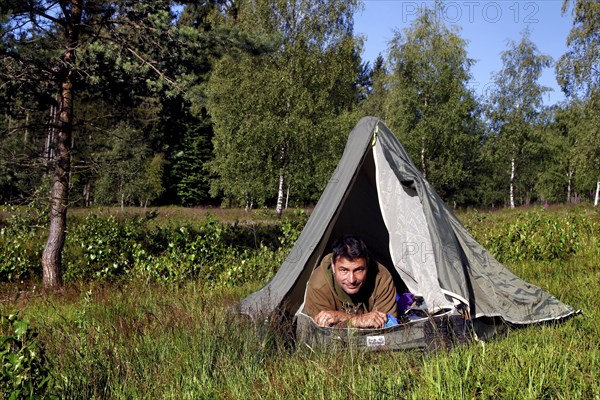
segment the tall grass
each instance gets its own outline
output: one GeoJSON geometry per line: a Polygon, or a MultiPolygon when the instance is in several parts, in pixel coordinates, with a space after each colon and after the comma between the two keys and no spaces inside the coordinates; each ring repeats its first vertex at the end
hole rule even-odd
{"type": "MultiPolygon", "coordinates": [[[[255,324],[234,312],[236,303],[264,283],[259,282],[231,288],[208,289],[201,282],[189,281],[169,285],[153,284],[131,281],[110,284],[90,283],[70,286],[60,294],[42,295],[26,292],[4,299],[0,306],[3,315],[15,309],[30,320],[52,363],[51,369],[56,383],[54,392],[59,398],[72,399],[259,399],[579,399],[600,399],[600,353],[598,342],[600,335],[600,300],[597,294],[600,277],[600,256],[597,248],[600,232],[593,226],[579,236],[580,248],[574,253],[557,260],[524,260],[507,263],[508,267],[525,279],[540,286],[584,313],[559,324],[543,324],[512,330],[487,342],[476,342],[436,353],[406,352],[373,352],[352,348],[341,351],[308,348],[304,345],[291,346],[274,328],[255,324]]],[[[473,231],[495,229],[497,225],[516,221],[502,213],[487,213],[473,231]]],[[[460,215],[466,222],[473,214],[460,215]]]]}

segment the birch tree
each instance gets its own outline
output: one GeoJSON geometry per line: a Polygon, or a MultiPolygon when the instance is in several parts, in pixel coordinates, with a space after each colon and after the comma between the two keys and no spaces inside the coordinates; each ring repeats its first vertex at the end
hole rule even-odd
{"type": "Polygon", "coordinates": [[[564,200],[568,203],[579,201],[581,197],[595,191],[598,178],[597,169],[598,155],[594,151],[593,142],[598,135],[593,116],[589,115],[589,108],[588,103],[580,99],[573,98],[558,106],[555,111],[555,117],[549,131],[550,135],[545,138],[547,143],[558,143],[555,156],[550,164],[545,167],[543,175],[547,176],[555,172],[557,177],[553,185],[560,185],[559,181],[562,179],[567,192],[563,191],[564,197],[559,200],[564,200]]]}
{"type": "Polygon", "coordinates": [[[491,124],[491,138],[495,143],[495,153],[508,172],[509,202],[511,208],[515,208],[516,185],[519,173],[525,173],[526,162],[531,152],[533,129],[543,105],[543,94],[552,89],[541,85],[538,81],[544,68],[550,67],[552,63],[551,57],[539,53],[537,46],[529,39],[529,31],[525,30],[519,42],[509,41],[507,49],[501,55],[503,67],[498,73],[494,74],[494,90],[488,100],[488,117],[491,124]]]}
{"type": "Polygon", "coordinates": [[[559,59],[556,65],[557,79],[563,91],[569,99],[582,101],[585,105],[583,118],[578,121],[581,126],[578,149],[580,170],[582,175],[587,175],[595,184],[594,206],[597,207],[600,202],[600,2],[593,0],[564,0],[562,10],[565,15],[571,10],[573,21],[573,25],[567,40],[568,51],[559,59]]]}
{"type": "MultiPolygon", "coordinates": [[[[473,174],[473,164],[477,157],[479,134],[477,119],[477,104],[471,91],[467,86],[473,61],[467,57],[465,40],[460,37],[458,30],[448,27],[437,17],[435,9],[425,8],[420,10],[417,19],[405,31],[395,33],[389,49],[389,76],[387,82],[389,89],[385,102],[386,121],[403,143],[423,174],[445,200],[460,203],[466,200],[463,188],[472,186],[473,174]]],[[[443,7],[442,3],[436,3],[436,7],[443,7]]]]}
{"type": "Polygon", "coordinates": [[[227,197],[237,202],[244,201],[248,207],[255,202],[264,203],[268,198],[276,197],[276,212],[279,217],[283,211],[285,194],[290,188],[296,192],[314,184],[315,171],[326,157],[331,135],[340,135],[324,123],[352,106],[356,99],[353,84],[356,78],[355,61],[357,46],[352,34],[352,16],[357,4],[352,0],[293,0],[256,0],[242,3],[236,23],[249,31],[272,36],[274,45],[271,53],[260,56],[225,57],[216,65],[208,84],[208,110],[214,123],[214,158],[210,168],[218,177],[213,184],[213,193],[221,192],[227,197]]]}

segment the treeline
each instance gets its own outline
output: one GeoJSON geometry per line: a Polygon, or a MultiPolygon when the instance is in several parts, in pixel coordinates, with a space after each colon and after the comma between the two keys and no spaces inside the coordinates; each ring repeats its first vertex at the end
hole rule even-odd
{"type": "Polygon", "coordinates": [[[502,53],[502,69],[494,75],[494,90],[479,98],[469,86],[472,63],[460,32],[436,17],[443,2],[421,11],[409,28],[395,34],[387,53],[371,63],[361,59],[361,39],[353,35],[353,15],[361,5],[355,0],[285,1],[276,0],[138,1],[83,0],[79,1],[5,1],[1,7],[0,140],[0,200],[5,203],[24,203],[36,195],[46,196],[59,175],[69,191],[69,206],[176,204],[187,205],[276,206],[279,213],[290,201],[297,205],[315,202],[339,159],[349,131],[362,115],[380,116],[398,136],[426,177],[451,205],[512,206],[536,202],[570,202],[597,197],[600,168],[598,129],[598,3],[590,1],[565,2],[564,13],[573,13],[573,29],[568,41],[570,51],[555,63],[539,51],[526,32],[502,53]],[[554,66],[568,101],[545,108],[541,98],[548,89],[538,82],[543,69],[554,66]]]}
{"type": "Polygon", "coordinates": [[[97,205],[186,205],[275,206],[278,216],[291,201],[293,205],[315,203],[336,165],[352,127],[363,115],[378,115],[398,135],[421,170],[446,201],[455,206],[514,206],[536,202],[574,202],[593,198],[597,204],[600,191],[600,101],[599,96],[600,3],[593,0],[564,0],[563,12],[572,15],[573,26],[567,41],[568,53],[555,62],[539,51],[526,32],[502,53],[502,68],[494,75],[495,90],[479,98],[468,85],[472,63],[460,32],[436,17],[444,3],[421,9],[410,27],[395,34],[386,55],[371,62],[361,59],[361,38],[353,34],[353,16],[362,5],[359,0],[140,0],[3,0],[0,5],[0,202],[14,205],[47,198],[50,211],[49,237],[42,258],[46,286],[61,284],[61,253],[65,242],[67,208],[97,205]],[[568,101],[547,109],[541,99],[547,89],[538,82],[542,70],[553,66],[568,101]]]}

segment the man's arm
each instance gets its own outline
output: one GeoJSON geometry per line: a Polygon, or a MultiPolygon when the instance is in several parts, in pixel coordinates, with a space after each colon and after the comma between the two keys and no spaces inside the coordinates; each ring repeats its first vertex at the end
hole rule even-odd
{"type": "Polygon", "coordinates": [[[381,274],[378,274],[377,288],[372,308],[374,310],[380,311],[386,314],[390,314],[397,318],[396,289],[396,288],[391,274],[386,270],[384,266],[379,266],[381,274]]]}
{"type": "Polygon", "coordinates": [[[326,294],[321,291],[311,288],[309,283],[309,289],[306,295],[305,308],[308,314],[315,320],[316,324],[320,326],[329,327],[337,325],[341,325],[358,328],[382,328],[387,320],[386,313],[375,311],[356,316],[353,316],[342,311],[338,311],[334,310],[334,300],[329,298],[326,294]]]}
{"type": "Polygon", "coordinates": [[[304,308],[306,313],[314,319],[316,320],[316,316],[323,310],[336,310],[336,304],[334,295],[327,283],[322,266],[314,270],[308,282],[306,291],[304,308]]]}
{"type": "Polygon", "coordinates": [[[314,319],[318,326],[329,327],[340,324],[349,320],[351,317],[350,315],[340,311],[328,310],[323,310],[316,315],[314,319]]]}
{"type": "Polygon", "coordinates": [[[337,325],[341,325],[356,328],[383,328],[387,320],[387,314],[377,311],[376,311],[356,316],[352,316],[340,311],[333,311],[326,310],[319,312],[315,318],[315,322],[320,326],[329,327],[337,325]]]}
{"type": "Polygon", "coordinates": [[[383,328],[387,320],[387,315],[379,311],[374,311],[361,315],[352,317],[348,322],[350,327],[361,328],[383,328]]]}

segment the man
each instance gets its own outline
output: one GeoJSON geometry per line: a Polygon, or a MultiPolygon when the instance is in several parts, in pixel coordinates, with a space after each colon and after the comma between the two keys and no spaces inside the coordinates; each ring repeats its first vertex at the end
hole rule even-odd
{"type": "Polygon", "coordinates": [[[305,311],[319,326],[346,326],[358,328],[382,328],[387,320],[387,313],[397,317],[396,306],[396,291],[392,277],[388,270],[380,264],[370,260],[365,242],[356,237],[348,235],[337,240],[333,245],[332,253],[324,257],[321,263],[313,272],[308,282],[305,300],[305,311]]]}

